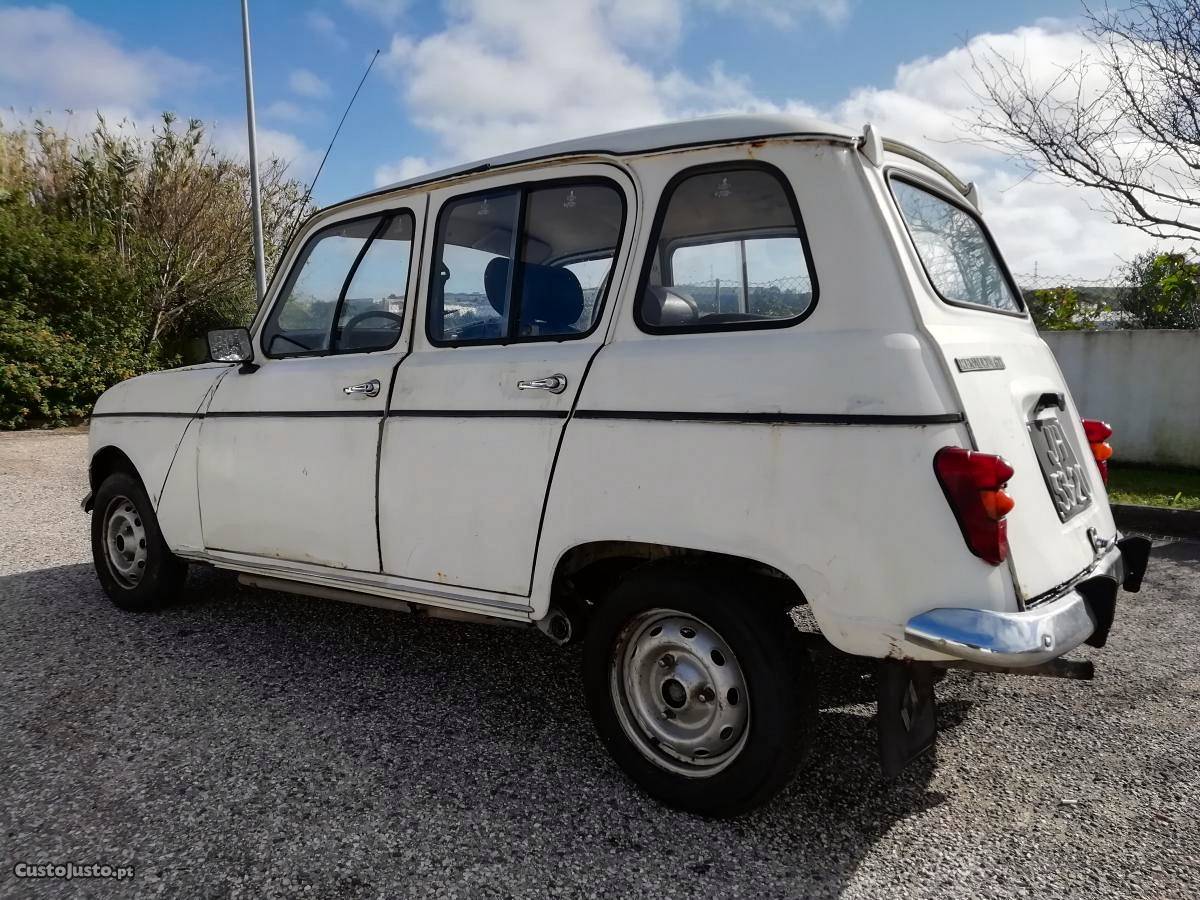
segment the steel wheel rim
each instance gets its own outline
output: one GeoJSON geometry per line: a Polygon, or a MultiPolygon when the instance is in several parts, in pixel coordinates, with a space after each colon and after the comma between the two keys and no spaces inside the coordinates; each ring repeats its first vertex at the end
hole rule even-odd
{"type": "Polygon", "coordinates": [[[622,729],[646,759],[671,772],[693,778],[711,777],[729,766],[743,750],[749,734],[750,700],[744,673],[732,649],[712,626],[692,615],[669,609],[653,609],[635,616],[618,635],[611,664],[610,685],[613,701],[622,729]]]}
{"type": "Polygon", "coordinates": [[[112,498],[105,511],[103,528],[106,561],[110,574],[123,588],[132,589],[140,583],[148,563],[148,554],[146,530],[140,514],[132,501],[122,495],[112,498]]]}

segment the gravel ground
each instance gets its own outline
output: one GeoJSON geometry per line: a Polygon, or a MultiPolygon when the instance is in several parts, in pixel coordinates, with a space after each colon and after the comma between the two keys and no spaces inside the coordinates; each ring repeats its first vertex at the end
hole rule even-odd
{"type": "Polygon", "coordinates": [[[1200,543],[1160,545],[1142,594],[1126,599],[1107,650],[1081,653],[1097,660],[1098,678],[1092,683],[951,673],[938,688],[941,731],[936,759],[923,759],[892,785],[878,778],[870,683],[850,665],[835,665],[823,672],[819,754],[788,791],[769,807],[734,822],[712,822],[661,808],[632,788],[601,750],[579,698],[578,653],[558,650],[537,632],[441,622],[242,588],[228,574],[194,572],[186,601],[164,613],[130,616],[108,605],[91,571],[83,513],[85,434],[67,431],[0,435],[0,821],[4,834],[0,891],[3,896],[610,896],[1052,897],[1196,897],[1200,892],[1200,543]],[[18,882],[14,864],[69,861],[135,865],[131,881],[18,882]]]}

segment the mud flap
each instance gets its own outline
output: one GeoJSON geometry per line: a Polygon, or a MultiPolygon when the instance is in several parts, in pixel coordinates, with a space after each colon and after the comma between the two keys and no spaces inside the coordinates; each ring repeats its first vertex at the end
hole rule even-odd
{"type": "Polygon", "coordinates": [[[937,733],[936,707],[932,664],[885,659],[880,662],[877,680],[878,711],[877,716],[882,774],[887,778],[894,778],[911,762],[934,747],[937,733]]]}
{"type": "Polygon", "coordinates": [[[1139,591],[1147,567],[1152,547],[1150,539],[1138,536],[1125,538],[1117,542],[1123,558],[1124,576],[1122,587],[1126,592],[1135,593],[1139,591]]]}

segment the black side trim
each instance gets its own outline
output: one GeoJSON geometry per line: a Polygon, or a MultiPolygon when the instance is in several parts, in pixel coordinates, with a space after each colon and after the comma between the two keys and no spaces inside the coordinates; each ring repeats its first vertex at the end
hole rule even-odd
{"type": "Polygon", "coordinates": [[[440,409],[436,410],[389,410],[387,414],[389,418],[521,418],[566,419],[569,413],[565,410],[507,410],[503,409],[493,410],[455,410],[440,409]]]}
{"type": "Polygon", "coordinates": [[[960,423],[965,421],[964,414],[958,413],[923,415],[844,414],[748,412],[722,412],[583,410],[577,410],[574,417],[583,419],[641,420],[662,421],[781,425],[884,425],[917,426],[960,423]]]}
{"type": "Polygon", "coordinates": [[[195,412],[144,411],[127,411],[123,412],[93,412],[89,418],[105,418],[130,417],[141,418],[145,417],[158,418],[203,418],[203,414],[195,412]]]}
{"type": "Polygon", "coordinates": [[[204,414],[207,418],[325,418],[362,417],[381,418],[385,413],[381,410],[359,410],[307,410],[285,411],[210,411],[204,414]]]}

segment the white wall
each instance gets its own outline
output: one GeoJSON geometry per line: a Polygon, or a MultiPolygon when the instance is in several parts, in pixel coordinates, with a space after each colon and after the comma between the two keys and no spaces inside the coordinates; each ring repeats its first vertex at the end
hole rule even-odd
{"type": "Polygon", "coordinates": [[[1200,467],[1200,331],[1166,330],[1131,330],[1127,331],[1046,331],[1041,334],[1056,356],[1082,416],[1107,420],[1115,430],[1112,440],[1116,460],[1200,467]]]}

